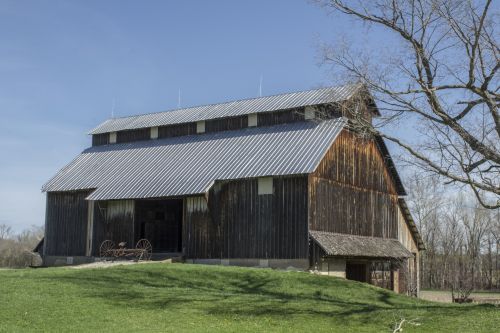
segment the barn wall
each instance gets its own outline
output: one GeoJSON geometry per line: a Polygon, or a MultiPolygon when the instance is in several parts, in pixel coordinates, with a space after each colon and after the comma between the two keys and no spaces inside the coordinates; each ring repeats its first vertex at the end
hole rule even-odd
{"type": "Polygon", "coordinates": [[[196,123],[185,123],[183,124],[178,124],[162,126],[158,127],[158,139],[165,138],[181,136],[196,134],[196,123]]]}
{"type": "Polygon", "coordinates": [[[327,153],[315,172],[310,175],[309,200],[310,200],[309,223],[310,229],[316,230],[367,236],[398,238],[398,198],[395,186],[376,145],[372,140],[366,140],[358,139],[354,133],[344,130],[339,136],[327,153]]]}
{"type": "Polygon", "coordinates": [[[420,284],[419,271],[420,270],[419,263],[419,253],[418,246],[414,239],[411,231],[401,210],[402,209],[398,209],[398,240],[412,253],[416,256],[405,261],[399,271],[399,276],[400,280],[399,289],[400,293],[418,293],[420,284]]]}
{"type": "Polygon", "coordinates": [[[139,128],[141,129],[126,130],[117,132],[117,143],[133,142],[136,141],[146,140],[150,139],[150,135],[151,129],[149,128],[139,128]]]}
{"type": "Polygon", "coordinates": [[[88,203],[84,198],[90,193],[87,191],[80,191],[76,192],[47,192],[44,249],[44,256],[84,256],[86,248],[87,222],[88,214],[88,203]]]}
{"type": "Polygon", "coordinates": [[[94,204],[93,237],[92,248],[93,246],[93,251],[92,255],[99,256],[99,247],[104,240],[112,240],[117,245],[121,242],[126,242],[128,247],[134,247],[134,214],[135,206],[133,200],[115,200],[111,201],[99,201],[94,204]]]}
{"type": "Polygon", "coordinates": [[[205,132],[215,132],[231,130],[236,130],[246,128],[248,127],[248,118],[247,114],[242,116],[221,119],[205,120],[205,132]]]}
{"type": "Polygon", "coordinates": [[[109,142],[109,133],[104,133],[100,134],[96,134],[92,135],[92,146],[96,146],[108,144],[109,142]]]}
{"type": "Polygon", "coordinates": [[[285,259],[308,258],[307,199],[307,177],[273,178],[273,194],[257,195],[258,179],[249,179],[218,184],[210,191],[208,205],[204,197],[186,199],[185,210],[185,222],[184,235],[185,253],[188,258],[246,258],[285,259]]]}

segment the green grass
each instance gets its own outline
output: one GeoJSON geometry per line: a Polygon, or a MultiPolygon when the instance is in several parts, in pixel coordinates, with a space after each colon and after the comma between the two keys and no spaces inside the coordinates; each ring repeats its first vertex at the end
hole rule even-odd
{"type": "Polygon", "coordinates": [[[492,305],[461,305],[434,303],[403,296],[365,284],[329,277],[297,272],[288,272],[258,269],[179,264],[143,264],[101,269],[85,269],[55,268],[0,271],[0,332],[48,331],[55,332],[91,331],[106,332],[135,332],[139,331],[160,332],[261,332],[266,331],[295,332],[391,332],[395,320],[402,316],[408,319],[419,318],[420,326],[408,326],[403,332],[495,332],[500,326],[500,308],[492,305]]]}

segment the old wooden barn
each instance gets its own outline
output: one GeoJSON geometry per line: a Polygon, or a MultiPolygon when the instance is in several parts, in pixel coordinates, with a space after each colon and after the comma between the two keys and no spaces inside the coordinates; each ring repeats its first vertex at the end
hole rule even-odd
{"type": "Polygon", "coordinates": [[[383,140],[379,137],[363,138],[349,128],[350,112],[346,112],[346,104],[369,121],[378,115],[378,110],[362,85],[348,85],[121,118],[109,119],[92,130],[92,147],[85,150],[42,187],[47,194],[45,234],[43,245],[43,258],[46,265],[87,262],[99,255],[99,246],[107,239],[132,245],[144,238],[151,242],[155,256],[180,256],[188,262],[318,270],[322,274],[334,275],[371,283],[401,292],[415,294],[418,289],[418,260],[423,244],[403,198],[405,191],[383,140]]]}

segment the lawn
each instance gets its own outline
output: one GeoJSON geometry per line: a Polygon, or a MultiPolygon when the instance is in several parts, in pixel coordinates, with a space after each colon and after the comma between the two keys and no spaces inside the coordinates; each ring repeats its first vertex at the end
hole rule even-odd
{"type": "Polygon", "coordinates": [[[271,331],[284,332],[390,332],[397,318],[418,319],[420,326],[406,326],[403,332],[494,332],[500,327],[500,308],[492,305],[460,305],[437,303],[410,298],[368,285],[336,278],[313,275],[301,272],[289,272],[260,269],[197,265],[156,263],[96,269],[49,268],[0,271],[0,332],[50,331],[55,332],[69,331],[130,332],[144,331],[153,332],[267,332],[271,331]]]}

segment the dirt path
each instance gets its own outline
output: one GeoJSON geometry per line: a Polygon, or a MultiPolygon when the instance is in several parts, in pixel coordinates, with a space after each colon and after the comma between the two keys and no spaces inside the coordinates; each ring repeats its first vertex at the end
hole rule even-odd
{"type": "Polygon", "coordinates": [[[73,266],[69,266],[70,268],[77,269],[82,269],[101,268],[105,268],[118,266],[125,265],[144,264],[149,263],[170,263],[172,262],[171,258],[166,260],[158,261],[139,261],[139,262],[132,260],[119,260],[112,262],[114,261],[97,261],[92,263],[84,264],[73,266]]]}
{"type": "MultiPolygon", "coordinates": [[[[451,303],[452,299],[451,298],[451,291],[426,291],[420,291],[420,298],[427,300],[447,303],[451,303]]],[[[481,292],[479,293],[472,293],[471,296],[474,299],[480,302],[489,303],[494,303],[496,304],[500,303],[500,293],[490,292],[481,292]]]]}

